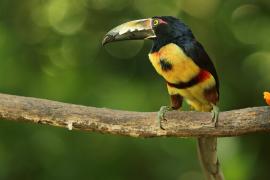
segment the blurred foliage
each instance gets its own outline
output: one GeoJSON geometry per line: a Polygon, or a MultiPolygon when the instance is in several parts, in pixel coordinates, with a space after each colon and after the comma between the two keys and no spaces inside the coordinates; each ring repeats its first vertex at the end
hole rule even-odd
{"type": "MultiPolygon", "coordinates": [[[[221,93],[220,106],[222,110],[264,105],[262,91],[269,90],[270,80],[270,0],[226,0],[173,0],[169,1],[157,0],[30,0],[23,1],[14,0],[0,0],[0,92],[35,97],[91,106],[140,111],[156,111],[161,106],[169,103],[165,85],[162,78],[158,76],[149,62],[147,56],[152,42],[144,41],[125,42],[108,45],[105,49],[101,47],[101,40],[106,31],[125,21],[159,15],[171,15],[179,17],[189,25],[198,39],[205,47],[215,64],[221,81],[221,93]]],[[[53,179],[109,179],[113,180],[130,179],[158,179],[199,180],[203,177],[197,160],[195,139],[164,138],[140,139],[66,130],[53,127],[0,121],[0,180],[53,179]]],[[[263,134],[232,138],[220,138],[219,143],[219,151],[223,168],[227,178],[231,180],[263,180],[270,179],[269,170],[270,160],[269,156],[270,148],[267,135],[263,134]]]]}

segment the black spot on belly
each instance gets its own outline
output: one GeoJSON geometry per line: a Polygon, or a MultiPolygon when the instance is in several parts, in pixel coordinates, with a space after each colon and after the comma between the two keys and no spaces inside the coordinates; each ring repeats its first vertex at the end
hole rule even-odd
{"type": "Polygon", "coordinates": [[[164,71],[168,71],[172,69],[172,64],[165,59],[160,59],[161,70],[162,69],[164,71]]]}

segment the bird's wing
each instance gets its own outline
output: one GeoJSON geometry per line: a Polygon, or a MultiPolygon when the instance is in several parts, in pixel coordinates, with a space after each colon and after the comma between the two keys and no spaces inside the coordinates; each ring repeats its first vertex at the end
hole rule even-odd
{"type": "Polygon", "coordinates": [[[211,73],[214,78],[216,82],[216,88],[219,95],[219,81],[216,70],[213,63],[208,55],[201,44],[195,40],[189,40],[187,41],[177,42],[177,46],[178,44],[183,50],[186,54],[188,56],[202,69],[206,70],[211,73]]]}

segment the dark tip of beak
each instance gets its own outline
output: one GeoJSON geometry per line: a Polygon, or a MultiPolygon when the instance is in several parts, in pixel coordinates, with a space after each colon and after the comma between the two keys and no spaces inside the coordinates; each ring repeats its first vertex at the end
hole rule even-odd
{"type": "Polygon", "coordinates": [[[110,35],[106,35],[103,40],[102,42],[102,46],[105,46],[106,44],[115,40],[114,36],[110,35]]]}

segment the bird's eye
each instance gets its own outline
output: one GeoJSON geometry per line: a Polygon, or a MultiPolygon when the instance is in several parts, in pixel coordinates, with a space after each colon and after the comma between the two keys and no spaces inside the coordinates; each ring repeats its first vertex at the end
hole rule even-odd
{"type": "Polygon", "coordinates": [[[160,23],[159,22],[156,18],[153,22],[153,25],[156,26],[160,23]]]}

